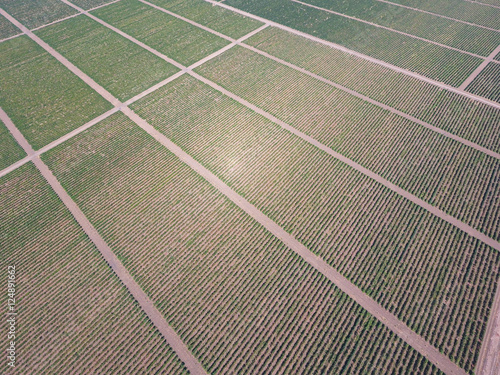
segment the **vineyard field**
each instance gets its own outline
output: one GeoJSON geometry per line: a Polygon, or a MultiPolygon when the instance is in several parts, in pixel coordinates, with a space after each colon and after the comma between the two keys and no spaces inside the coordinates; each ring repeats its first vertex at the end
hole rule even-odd
{"type": "Polygon", "coordinates": [[[0,39],[4,39],[18,34],[22,32],[4,17],[0,14],[0,39]]]}
{"type": "Polygon", "coordinates": [[[121,101],[125,101],[144,91],[148,88],[167,78],[178,71],[178,69],[157,56],[135,44],[125,38],[88,17],[78,16],[38,30],[35,34],[51,46],[121,101]]]}
{"type": "Polygon", "coordinates": [[[161,145],[122,115],[118,113],[43,155],[52,170],[137,281],[208,371],[214,373],[261,373],[276,370],[291,373],[331,372],[336,373],[362,372],[369,366],[381,372],[439,373],[428,362],[337,289],[322,275],[313,269],[161,145]],[[404,362],[390,360],[399,354],[405,358],[404,362]]]}
{"type": "Polygon", "coordinates": [[[136,0],[122,0],[122,1],[94,11],[94,15],[180,63],[184,65],[190,65],[206,56],[228,45],[228,41],[179,19],[155,9],[136,0]],[[155,25],[153,30],[150,25],[155,25]]]}
{"type": "MultiPolygon", "coordinates": [[[[131,374],[155,373],[188,374],[183,364],[146,317],[67,210],[32,164],[26,164],[8,175],[0,178],[0,199],[2,206],[0,213],[0,240],[2,247],[0,258],[0,267],[7,274],[8,266],[14,266],[17,283],[17,363],[14,371],[10,371],[2,365],[4,374],[35,373],[110,373],[118,370],[131,374]]],[[[2,293],[0,300],[3,306],[7,306],[7,293],[2,293]]]]}
{"type": "Polygon", "coordinates": [[[245,41],[245,43],[332,81],[417,118],[496,152],[500,152],[500,110],[409,76],[357,57],[276,28],[270,27],[245,41]]]}
{"type": "Polygon", "coordinates": [[[340,13],[419,37],[483,56],[488,56],[500,43],[500,33],[498,32],[428,14],[375,0],[364,0],[353,2],[345,2],[341,0],[306,0],[302,2],[340,13]]]}
{"type": "Polygon", "coordinates": [[[25,153],[22,149],[16,142],[4,124],[0,120],[0,170],[5,168],[16,162],[27,155],[25,153]]]}
{"type": "Polygon", "coordinates": [[[202,0],[150,0],[149,2],[203,25],[235,39],[239,38],[262,26],[262,23],[253,19],[246,17],[219,7],[215,7],[202,0]]]}
{"type": "Polygon", "coordinates": [[[271,2],[263,0],[228,0],[223,3],[306,33],[343,46],[356,51],[453,86],[458,86],[481,64],[481,59],[423,41],[340,16],[292,2],[288,0],[278,0],[271,2]]]}
{"type": "Polygon", "coordinates": [[[420,9],[431,12],[450,17],[496,29],[500,29],[500,9],[486,6],[478,3],[485,3],[493,5],[500,6],[500,2],[497,0],[482,0],[477,3],[461,0],[441,0],[437,1],[433,0],[391,0],[392,2],[420,9]]]}
{"type": "Polygon", "coordinates": [[[500,63],[490,62],[486,67],[473,81],[467,88],[467,92],[468,91],[474,94],[479,95],[500,103],[500,63]]]}
{"type": "Polygon", "coordinates": [[[0,45],[0,105],[35,149],[39,149],[72,130],[82,125],[113,107],[109,103],[34,42],[26,36],[21,36],[1,43],[0,45]]]}
{"type": "Polygon", "coordinates": [[[276,117],[406,190],[496,239],[500,238],[500,202],[494,198],[500,196],[500,161],[408,120],[286,66],[238,46],[196,68],[197,72],[276,117]]]}
{"type": "Polygon", "coordinates": [[[39,0],[35,1],[31,0],[0,0],[0,7],[25,26],[30,29],[36,28],[77,13],[74,9],[59,0],[39,0]]]}
{"type": "Polygon", "coordinates": [[[136,112],[278,224],[314,252],[323,258],[356,285],[467,370],[473,369],[479,350],[479,343],[484,332],[486,319],[496,286],[500,263],[499,253],[373,181],[216,91],[190,77],[181,77],[135,103],[133,107],[136,112]]]}

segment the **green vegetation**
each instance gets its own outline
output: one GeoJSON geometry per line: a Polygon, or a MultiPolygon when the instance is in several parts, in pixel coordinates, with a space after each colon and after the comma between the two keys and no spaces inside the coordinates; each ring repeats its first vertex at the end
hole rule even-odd
{"type": "Polygon", "coordinates": [[[4,39],[15,35],[21,33],[21,30],[20,30],[4,17],[0,14],[0,39],[4,39]]]}
{"type": "Polygon", "coordinates": [[[96,10],[93,14],[167,56],[184,65],[190,65],[206,56],[227,45],[228,41],[192,25],[135,0],[123,0],[115,4],[96,10]]]}
{"type": "MultiPolygon", "coordinates": [[[[444,1],[426,0],[391,0],[392,2],[405,5],[439,14],[469,22],[497,29],[500,29],[500,9],[498,9],[462,0],[448,0],[444,1]]],[[[479,2],[484,3],[488,3],[493,5],[500,6],[500,2],[497,0],[476,0],[479,2]]]]}
{"type": "Polygon", "coordinates": [[[462,137],[494,151],[500,152],[500,110],[419,80],[341,51],[284,31],[277,28],[267,28],[246,41],[246,43],[268,53],[342,85],[447,131],[462,137]]]}
{"type": "Polygon", "coordinates": [[[311,8],[286,0],[278,0],[270,2],[265,0],[228,0],[224,3],[326,40],[395,65],[451,85],[458,86],[467,78],[482,61],[481,59],[396,33],[323,11],[311,8]]]}
{"type": "Polygon", "coordinates": [[[241,37],[262,26],[262,23],[251,18],[245,17],[241,15],[219,7],[214,6],[202,0],[150,0],[149,2],[157,5],[175,13],[212,29],[226,35],[236,39],[241,37]]]}
{"type": "Polygon", "coordinates": [[[26,36],[22,36],[0,43],[0,100],[0,105],[34,148],[38,149],[96,117],[112,107],[110,103],[104,99],[44,50],[26,36]]]}
{"type": "Polygon", "coordinates": [[[373,0],[358,0],[354,2],[350,1],[336,0],[305,0],[303,2],[341,13],[380,25],[466,51],[484,56],[488,56],[500,43],[500,33],[493,31],[439,17],[413,10],[373,0]]]}
{"type": "Polygon", "coordinates": [[[4,122],[0,121],[0,170],[1,170],[7,167],[26,156],[25,152],[23,150],[17,143],[3,123],[4,122]]]}
{"type": "Polygon", "coordinates": [[[65,4],[59,0],[0,0],[0,7],[25,26],[30,29],[35,28],[77,13],[73,8],[65,4]]]}
{"type": "Polygon", "coordinates": [[[472,93],[485,97],[494,101],[500,102],[500,63],[490,62],[471,83],[467,86],[466,90],[472,93]]]}
{"type": "Polygon", "coordinates": [[[500,181],[500,161],[421,126],[391,112],[380,108],[320,81],[242,47],[237,46],[197,68],[197,72],[324,144],[415,195],[496,239],[500,239],[500,232],[497,224],[500,220],[500,206],[495,203],[494,197],[500,195],[500,185],[494,181],[500,181]]]}
{"type": "MultiPolygon", "coordinates": [[[[0,241],[2,248],[0,259],[0,269],[4,270],[6,279],[8,266],[15,266],[16,276],[16,305],[18,316],[16,339],[17,360],[15,370],[9,371],[3,363],[4,374],[30,373],[34,371],[39,374],[86,373],[116,373],[118,369],[131,374],[155,373],[188,374],[183,365],[103,259],[91,242],[34,166],[30,162],[0,179],[0,199],[2,206],[0,213],[0,241]]],[[[0,300],[2,306],[7,307],[7,293],[2,293],[0,300]]]]}
{"type": "Polygon", "coordinates": [[[70,19],[44,28],[36,32],[36,34],[121,101],[125,101],[174,74],[178,69],[155,55],[91,19],[84,16],[70,19]]]}
{"type": "MultiPolygon", "coordinates": [[[[323,258],[355,284],[468,371],[474,368],[500,269],[500,253],[415,205],[236,102],[189,76],[183,76],[132,105],[136,112],[216,175],[315,253],[323,258]]],[[[91,188],[79,201],[84,205],[94,192],[91,188]]]]}
{"type": "Polygon", "coordinates": [[[73,4],[81,8],[86,10],[94,8],[111,2],[114,0],[70,0],[73,4]]]}
{"type": "Polygon", "coordinates": [[[194,354],[211,373],[247,373],[254,374],[274,371],[286,373],[362,373],[367,371],[433,374],[439,372],[422,357],[314,270],[251,218],[230,202],[217,190],[122,114],[118,113],[43,155],[59,180],[194,354]],[[405,361],[395,361],[396,356],[402,356],[405,361]]]}

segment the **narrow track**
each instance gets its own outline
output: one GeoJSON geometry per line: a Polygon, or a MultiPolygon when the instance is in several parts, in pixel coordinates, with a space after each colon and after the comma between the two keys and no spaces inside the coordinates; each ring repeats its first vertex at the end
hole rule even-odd
{"type": "Polygon", "coordinates": [[[481,72],[495,57],[499,52],[500,54],[500,45],[495,48],[495,49],[475,70],[458,88],[464,91],[467,87],[481,72]]]}

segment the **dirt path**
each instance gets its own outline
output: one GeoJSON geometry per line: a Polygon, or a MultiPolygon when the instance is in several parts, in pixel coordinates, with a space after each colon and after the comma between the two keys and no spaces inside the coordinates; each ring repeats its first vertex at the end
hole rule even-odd
{"type": "MultiPolygon", "coordinates": [[[[389,312],[345,278],[332,267],[309,250],[246,200],[240,196],[213,174],[127,107],[123,105],[108,92],[49,46],[27,30],[26,34],[39,44],[88,84],[100,90],[101,95],[117,106],[121,106],[121,111],[199,174],[247,213],[260,223],[316,269],[327,277],[338,287],[411,346],[427,358],[447,374],[465,374],[464,370],[459,367],[437,349],[409,328],[395,316],[389,312]]],[[[50,172],[37,156],[33,160],[56,190],[76,218],[82,222],[89,234],[97,243],[104,256],[109,258],[112,267],[116,267],[118,276],[131,285],[143,302],[145,311],[148,311],[172,342],[172,346],[186,364],[193,367],[195,371],[203,371],[201,366],[187,350],[174,331],[165,329],[170,328],[138,285],[131,279],[126,270],[117,260],[112,252],[75,204],[50,172]]],[[[319,148],[328,152],[333,156],[352,166],[397,192],[403,195],[413,196],[383,179],[379,176],[331,150],[323,145],[233,94],[195,73],[190,68],[182,67],[184,71],[203,82],[213,87],[273,121],[319,148]]],[[[29,147],[28,154],[32,156],[34,152],[12,122],[7,118],[10,123],[8,127],[22,146],[29,147]]],[[[455,221],[462,226],[469,227],[456,219],[449,217],[449,220],[455,221]]],[[[238,40],[241,41],[259,31],[257,30],[238,40]]],[[[441,212],[422,201],[434,211],[441,212]]],[[[130,39],[131,37],[120,31],[120,33],[130,39]]],[[[9,19],[14,20],[7,14],[9,19]]],[[[155,52],[158,56],[162,54],[155,52]]]]}
{"type": "Polygon", "coordinates": [[[403,35],[415,39],[419,40],[458,52],[482,59],[485,59],[485,56],[483,56],[443,44],[407,33],[394,29],[371,22],[367,21],[354,17],[346,15],[342,13],[333,11],[326,8],[319,7],[314,5],[297,0],[289,0],[291,1],[311,8],[323,11],[363,23],[379,28],[383,29],[403,35]]]}
{"type": "Polygon", "coordinates": [[[376,1],[408,9],[427,14],[441,18],[450,20],[456,22],[461,23],[480,28],[496,32],[500,32],[500,30],[481,25],[480,25],[462,20],[457,19],[436,13],[431,12],[416,8],[400,4],[385,0],[376,0],[376,1]]]}
{"type": "Polygon", "coordinates": [[[345,47],[319,38],[275,22],[252,14],[216,1],[214,0],[203,0],[212,4],[260,21],[288,32],[325,45],[338,50],[345,52],[363,59],[385,67],[394,71],[407,75],[451,92],[453,92],[498,109],[500,109],[500,104],[482,97],[469,93],[465,91],[413,72],[361,53],[349,49],[345,47]]]}
{"type": "Polygon", "coordinates": [[[481,72],[495,57],[499,52],[500,54],[500,44],[476,69],[458,88],[464,91],[467,87],[481,72]]]}
{"type": "Polygon", "coordinates": [[[497,290],[495,296],[487,326],[476,368],[476,375],[496,375],[500,374],[500,286],[497,286],[497,290]]]}

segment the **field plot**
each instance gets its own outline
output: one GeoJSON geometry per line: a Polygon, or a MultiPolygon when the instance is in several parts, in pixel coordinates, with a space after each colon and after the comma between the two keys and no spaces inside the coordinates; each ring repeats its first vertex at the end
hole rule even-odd
{"type": "Polygon", "coordinates": [[[284,373],[361,373],[365,371],[404,373],[437,373],[436,369],[338,290],[321,275],[309,266],[198,175],[124,116],[118,113],[49,152],[43,156],[61,182],[191,350],[211,373],[262,373],[277,370],[284,373]],[[393,361],[401,356],[405,361],[393,361]]]}
{"type": "Polygon", "coordinates": [[[0,15],[0,40],[3,39],[16,35],[21,33],[21,30],[20,30],[11,23],[4,17],[0,15]]]}
{"type": "Polygon", "coordinates": [[[0,121],[0,170],[1,170],[9,166],[15,162],[26,156],[25,152],[22,149],[17,143],[3,123],[4,122],[0,121]]]}
{"type": "MultiPolygon", "coordinates": [[[[500,29],[500,9],[487,6],[462,0],[441,0],[437,1],[433,0],[391,0],[392,2],[420,9],[432,12],[450,17],[485,26],[493,28],[500,29]]],[[[480,3],[488,3],[493,5],[500,6],[500,2],[497,0],[481,0],[480,3]]]]}
{"type": "Polygon", "coordinates": [[[472,82],[466,89],[468,91],[474,94],[482,96],[497,102],[500,102],[500,63],[490,62],[486,67],[472,82]]]}
{"type": "Polygon", "coordinates": [[[39,149],[54,140],[89,121],[113,107],[107,101],[94,91],[44,50],[26,36],[21,36],[10,40],[0,43],[0,100],[0,105],[35,149],[39,149]]]}
{"type": "Polygon", "coordinates": [[[490,30],[462,23],[417,11],[373,0],[362,0],[354,2],[347,2],[340,0],[304,0],[303,2],[350,16],[413,35],[466,51],[484,56],[488,56],[500,43],[500,32],[490,30]]]}
{"type": "Polygon", "coordinates": [[[70,0],[73,4],[83,9],[88,10],[102,5],[107,4],[115,0],[70,0]]]}
{"type": "MultiPolygon", "coordinates": [[[[15,371],[9,371],[2,365],[5,374],[49,373],[54,374],[71,373],[115,373],[119,371],[130,374],[156,373],[187,374],[185,368],[122,285],[76,222],[32,164],[27,164],[0,179],[0,199],[2,206],[0,213],[0,240],[2,247],[0,266],[6,273],[9,266],[15,266],[17,283],[16,289],[17,327],[16,343],[17,361],[15,371]]],[[[0,300],[3,306],[7,306],[7,294],[3,292],[0,300]]]]}
{"type": "Polygon", "coordinates": [[[228,41],[192,25],[135,0],[122,0],[122,1],[94,11],[94,15],[123,31],[151,47],[184,65],[190,65],[206,56],[227,45],[228,41]]]}
{"type": "Polygon", "coordinates": [[[67,20],[42,29],[36,32],[37,35],[115,96],[122,101],[126,101],[150,87],[176,73],[178,69],[162,59],[88,17],[82,16],[67,20]]]}
{"type": "Polygon", "coordinates": [[[499,273],[500,259],[499,253],[407,201],[246,108],[190,77],[185,75],[132,105],[136,112],[190,154],[287,231],[337,269],[368,294],[468,371],[474,368],[499,273]]]}
{"type": "Polygon", "coordinates": [[[29,29],[35,28],[77,13],[74,9],[58,0],[0,0],[0,7],[29,29]]]}
{"type": "Polygon", "coordinates": [[[406,69],[454,86],[459,86],[476,68],[481,63],[481,59],[393,32],[323,11],[311,8],[286,0],[278,0],[271,2],[263,0],[226,0],[225,4],[232,6],[323,39],[335,43],[406,69]]]}
{"type": "Polygon", "coordinates": [[[246,17],[219,7],[215,7],[203,0],[151,0],[149,2],[210,28],[235,39],[239,38],[262,26],[262,23],[253,19],[246,17]]]}
{"type": "Polygon", "coordinates": [[[496,239],[500,239],[500,161],[425,128],[404,118],[382,109],[286,66],[238,46],[196,68],[197,72],[347,157],[359,163],[420,198],[436,206],[496,239]]]}
{"type": "Polygon", "coordinates": [[[342,85],[447,131],[458,135],[496,152],[500,152],[500,110],[419,80],[349,54],[303,38],[273,27],[269,27],[245,41],[245,43],[342,85]]]}

